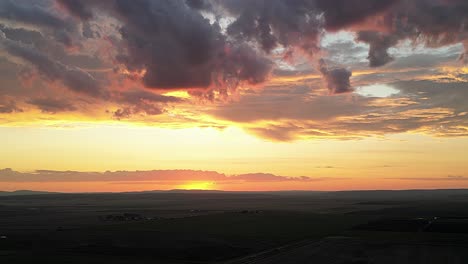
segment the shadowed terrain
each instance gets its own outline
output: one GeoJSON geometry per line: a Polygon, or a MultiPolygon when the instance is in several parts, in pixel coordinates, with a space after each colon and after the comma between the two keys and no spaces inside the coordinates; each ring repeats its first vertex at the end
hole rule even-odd
{"type": "Polygon", "coordinates": [[[57,194],[11,193],[0,198],[0,259],[3,263],[103,263],[216,263],[344,263],[467,263],[468,255],[464,249],[468,244],[468,190],[438,190],[432,191],[292,192],[266,192],[262,193],[246,192],[184,191],[130,193],[75,194],[57,194]]]}

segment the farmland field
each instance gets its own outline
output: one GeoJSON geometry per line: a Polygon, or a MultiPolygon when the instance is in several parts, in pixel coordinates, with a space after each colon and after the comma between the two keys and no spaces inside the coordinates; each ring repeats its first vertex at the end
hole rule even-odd
{"type": "Polygon", "coordinates": [[[468,213],[466,191],[413,191],[409,192],[348,192],[326,193],[302,192],[241,193],[229,192],[172,192],[101,194],[53,194],[4,196],[0,198],[0,232],[3,237],[0,241],[0,260],[4,263],[97,263],[101,262],[130,263],[218,263],[226,262],[253,263],[303,263],[313,257],[317,263],[343,263],[347,260],[362,261],[357,263],[392,263],[397,257],[400,264],[409,259],[438,261],[447,257],[464,262],[468,257],[461,248],[468,243],[467,224],[466,217],[468,213]],[[331,253],[341,251],[339,259],[331,253]]]}

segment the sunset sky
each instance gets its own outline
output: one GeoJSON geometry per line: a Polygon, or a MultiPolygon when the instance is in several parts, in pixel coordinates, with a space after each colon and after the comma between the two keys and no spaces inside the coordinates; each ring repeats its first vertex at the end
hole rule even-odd
{"type": "Polygon", "coordinates": [[[27,189],[72,192],[190,189],[245,190],[312,190],[468,188],[468,0],[132,0],[0,0],[0,190],[27,189]]]}

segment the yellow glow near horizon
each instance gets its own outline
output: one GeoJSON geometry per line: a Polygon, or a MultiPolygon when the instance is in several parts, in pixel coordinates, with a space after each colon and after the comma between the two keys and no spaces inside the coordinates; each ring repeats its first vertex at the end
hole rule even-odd
{"type": "Polygon", "coordinates": [[[191,183],[184,184],[177,187],[177,189],[190,190],[211,190],[215,189],[215,185],[217,185],[213,182],[189,182],[191,183]]]}
{"type": "Polygon", "coordinates": [[[336,177],[362,178],[383,177],[445,177],[449,175],[465,175],[468,170],[468,156],[466,152],[468,145],[466,138],[436,138],[419,134],[401,134],[384,137],[371,137],[358,140],[338,140],[328,139],[285,142],[271,142],[248,134],[239,128],[231,127],[221,130],[210,128],[197,128],[169,129],[150,127],[103,125],[97,125],[76,129],[30,128],[0,127],[0,137],[4,139],[0,151],[0,168],[10,167],[19,171],[30,171],[39,169],[90,171],[125,170],[180,169],[212,170],[228,174],[263,172],[287,176],[336,177]]]}
{"type": "Polygon", "coordinates": [[[162,94],[166,96],[171,96],[181,98],[189,98],[191,97],[188,93],[187,91],[170,91],[172,92],[167,92],[162,94]]]}

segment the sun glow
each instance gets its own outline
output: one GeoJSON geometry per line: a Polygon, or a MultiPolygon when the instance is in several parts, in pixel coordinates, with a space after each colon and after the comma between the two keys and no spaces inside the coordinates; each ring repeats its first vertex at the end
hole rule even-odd
{"type": "Polygon", "coordinates": [[[191,97],[189,93],[186,91],[170,91],[172,92],[167,92],[162,94],[166,96],[171,96],[180,98],[184,98],[186,99],[191,97]]]}
{"type": "Polygon", "coordinates": [[[216,184],[215,182],[191,182],[182,185],[178,187],[178,189],[191,190],[213,190],[216,184]]]}

